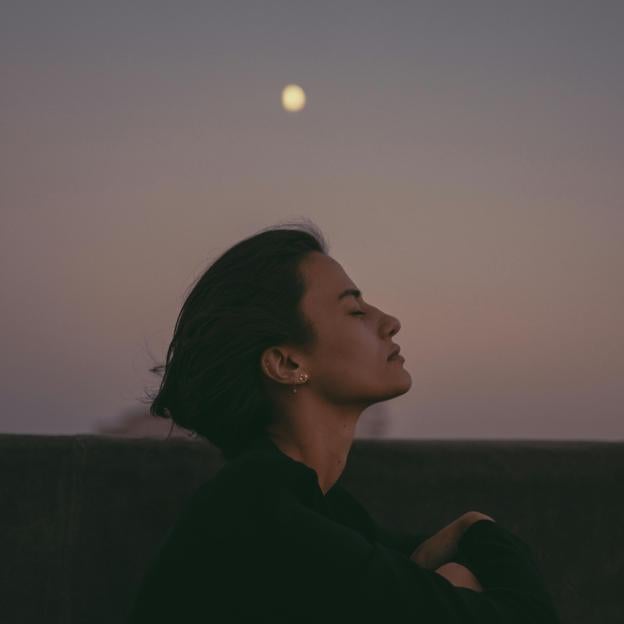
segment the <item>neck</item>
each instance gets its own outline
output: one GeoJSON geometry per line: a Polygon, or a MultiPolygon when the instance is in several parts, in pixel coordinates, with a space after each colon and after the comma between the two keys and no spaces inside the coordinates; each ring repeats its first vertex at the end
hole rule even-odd
{"type": "Polygon", "coordinates": [[[268,434],[276,446],[284,453],[293,459],[305,464],[316,472],[320,487],[324,496],[340,477],[346,465],[349,452],[353,441],[356,424],[362,410],[341,410],[338,414],[335,410],[330,413],[319,410],[306,409],[302,406],[294,416],[282,417],[268,428],[268,434]]]}

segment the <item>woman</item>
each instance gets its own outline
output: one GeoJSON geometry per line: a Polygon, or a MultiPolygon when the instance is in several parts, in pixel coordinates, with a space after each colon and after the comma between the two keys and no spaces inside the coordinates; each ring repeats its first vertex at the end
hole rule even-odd
{"type": "Polygon", "coordinates": [[[341,266],[329,253],[323,236],[314,225],[268,228],[228,249],[202,275],[183,304],[166,357],[163,379],[150,411],[202,436],[220,449],[226,462],[220,471],[193,494],[155,556],[136,595],[128,624],[167,622],[417,622],[423,621],[476,623],[559,622],[530,552],[525,543],[484,514],[468,512],[434,535],[400,533],[378,525],[340,482],[361,413],[369,406],[402,395],[410,389],[411,379],[400,358],[389,358],[399,346],[392,340],[401,327],[398,319],[367,301],[341,266]]]}

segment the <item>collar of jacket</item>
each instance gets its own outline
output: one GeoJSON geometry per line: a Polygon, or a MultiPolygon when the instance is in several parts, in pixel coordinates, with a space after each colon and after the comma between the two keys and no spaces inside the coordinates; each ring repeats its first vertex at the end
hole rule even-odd
{"type": "Polygon", "coordinates": [[[340,487],[340,477],[326,494],[323,494],[316,471],[304,463],[292,458],[281,450],[266,433],[262,433],[251,441],[241,454],[248,458],[252,457],[265,457],[274,460],[286,468],[288,473],[296,487],[299,494],[303,495],[307,501],[320,505],[324,508],[337,492],[340,487]]]}
{"type": "Polygon", "coordinates": [[[366,510],[342,485],[343,472],[328,492],[324,495],[320,486],[316,471],[305,464],[293,459],[282,451],[267,434],[263,433],[249,443],[241,454],[246,460],[253,461],[259,459],[263,461],[267,460],[279,468],[279,474],[284,476],[285,480],[301,502],[328,517],[344,524],[340,518],[349,517],[346,525],[360,532],[370,541],[375,541],[377,529],[374,521],[366,510]]]}

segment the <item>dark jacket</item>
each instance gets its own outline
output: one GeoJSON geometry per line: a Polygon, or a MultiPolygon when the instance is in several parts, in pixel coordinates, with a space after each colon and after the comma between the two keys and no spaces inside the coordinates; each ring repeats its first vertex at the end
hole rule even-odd
{"type": "Polygon", "coordinates": [[[137,591],[127,624],[230,624],[246,622],[280,624],[351,622],[447,624],[559,624],[559,619],[527,544],[495,521],[479,520],[464,532],[454,560],[469,568],[484,588],[483,593],[457,587],[433,571],[421,567],[409,558],[414,549],[431,534],[417,533],[405,534],[380,526],[338,480],[324,496],[314,470],[284,454],[266,435],[255,440],[243,454],[225,464],[218,473],[195,491],[159,547],[137,591]]]}

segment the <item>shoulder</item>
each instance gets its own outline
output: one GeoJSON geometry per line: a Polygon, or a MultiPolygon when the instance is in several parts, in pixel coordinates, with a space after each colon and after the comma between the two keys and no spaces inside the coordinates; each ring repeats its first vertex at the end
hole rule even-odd
{"type": "Polygon", "coordinates": [[[239,586],[242,578],[246,578],[251,586],[253,579],[248,577],[248,570],[261,570],[268,557],[260,559],[258,555],[270,555],[271,536],[277,535],[276,520],[284,508],[282,502],[289,494],[293,472],[287,464],[267,455],[250,455],[225,463],[214,476],[200,484],[186,500],[176,519],[162,540],[152,559],[137,598],[137,614],[146,609],[160,616],[169,609],[173,613],[180,603],[189,601],[189,608],[204,596],[206,587],[215,587],[227,597],[232,589],[239,586]]]}
{"type": "Polygon", "coordinates": [[[260,516],[269,516],[277,503],[290,489],[294,476],[287,466],[277,458],[264,454],[250,454],[225,463],[215,475],[200,485],[193,493],[187,502],[185,510],[197,516],[207,516],[213,521],[221,520],[230,521],[234,524],[245,518],[252,516],[259,519],[260,516]]]}

